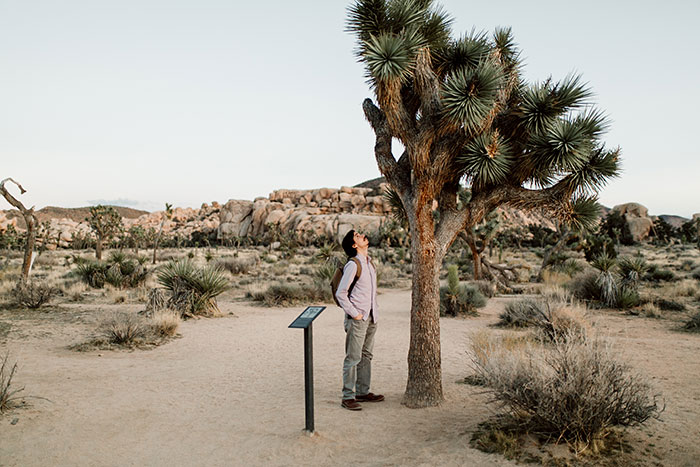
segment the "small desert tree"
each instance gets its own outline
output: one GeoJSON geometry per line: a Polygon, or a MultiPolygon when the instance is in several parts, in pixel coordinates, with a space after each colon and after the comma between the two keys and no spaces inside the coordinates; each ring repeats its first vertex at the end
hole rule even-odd
{"type": "Polygon", "coordinates": [[[5,188],[5,183],[9,181],[15,184],[23,195],[26,191],[19,183],[10,178],[6,178],[0,182],[0,192],[7,201],[21,212],[24,218],[27,228],[25,247],[25,253],[23,261],[22,272],[20,279],[22,283],[27,282],[32,263],[34,247],[36,238],[37,227],[39,223],[34,211],[34,206],[28,209],[5,188]]]}
{"type": "Polygon", "coordinates": [[[153,255],[152,264],[156,264],[157,254],[157,249],[161,238],[165,223],[167,220],[171,219],[173,212],[171,204],[165,202],[165,210],[162,215],[161,220],[160,226],[158,231],[154,238],[153,249],[153,255]]]}
{"type": "Polygon", "coordinates": [[[114,207],[110,206],[99,205],[90,207],[89,215],[85,220],[90,226],[95,233],[96,237],[96,258],[101,261],[102,258],[103,242],[107,241],[110,239],[122,229],[122,218],[114,207]]]}
{"type": "Polygon", "coordinates": [[[572,201],[582,194],[596,191],[611,177],[618,173],[618,150],[606,150],[599,140],[607,125],[603,114],[591,107],[591,92],[578,76],[572,75],[559,82],[526,83],[520,74],[522,63],[510,29],[497,29],[492,36],[475,31],[455,39],[450,36],[451,19],[430,0],[355,0],[348,9],[348,28],[358,39],[357,56],[366,65],[367,77],[376,98],[376,105],[370,98],[363,102],[364,113],[376,135],[375,155],[379,169],[399,197],[405,209],[410,228],[413,268],[408,380],[403,402],[410,407],[438,405],[443,399],[442,389],[439,314],[439,272],[442,260],[458,233],[479,224],[487,214],[502,205],[523,209],[544,208],[563,220],[570,216],[572,201]],[[457,197],[461,181],[472,191],[469,202],[459,207],[457,197]],[[397,138],[406,149],[398,160],[392,152],[392,139],[397,138]],[[438,216],[433,216],[433,202],[438,201],[438,216]]]}

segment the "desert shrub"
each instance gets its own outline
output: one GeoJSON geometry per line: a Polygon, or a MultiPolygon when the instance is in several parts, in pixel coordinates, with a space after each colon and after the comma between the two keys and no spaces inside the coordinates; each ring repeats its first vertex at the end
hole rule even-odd
{"type": "Polygon", "coordinates": [[[272,284],[264,291],[247,293],[247,297],[255,301],[261,302],[267,306],[292,306],[301,303],[319,301],[327,302],[330,298],[330,287],[327,286],[322,289],[313,285],[305,286],[301,286],[289,284],[272,284]]]}
{"type": "Polygon", "coordinates": [[[700,281],[700,267],[698,267],[694,269],[693,270],[691,273],[691,277],[695,279],[700,281]]]}
{"type": "Polygon", "coordinates": [[[655,301],[657,307],[664,311],[684,311],[687,307],[682,303],[672,299],[660,298],[655,301]]]}
{"type": "Polygon", "coordinates": [[[485,381],[487,391],[493,395],[495,402],[501,403],[512,416],[521,420],[525,430],[551,435],[556,439],[566,439],[582,449],[603,438],[611,427],[618,426],[633,426],[643,423],[659,414],[658,395],[652,395],[650,386],[640,375],[633,373],[629,366],[616,360],[612,349],[598,338],[580,339],[560,338],[547,347],[531,344],[525,348],[514,351],[500,349],[498,343],[492,338],[486,345],[490,347],[485,350],[483,342],[477,342],[473,349],[474,356],[473,361],[477,376],[485,381]]]}
{"type": "Polygon", "coordinates": [[[696,264],[693,260],[689,259],[684,259],[686,260],[683,260],[679,268],[683,271],[689,272],[693,270],[696,266],[696,264]]]}
{"type": "Polygon", "coordinates": [[[162,309],[153,312],[150,325],[154,334],[160,337],[171,337],[175,335],[181,321],[179,313],[168,309],[162,309]]]}
{"type": "Polygon", "coordinates": [[[584,246],[584,253],[586,261],[591,262],[598,256],[605,254],[612,258],[617,257],[617,251],[615,248],[614,242],[610,237],[603,235],[589,234],[591,235],[586,236],[584,246]]]}
{"type": "Polygon", "coordinates": [[[600,299],[600,289],[597,283],[598,273],[591,271],[576,276],[569,282],[565,286],[577,300],[596,301],[600,299]]]}
{"type": "Polygon", "coordinates": [[[252,268],[257,264],[254,258],[229,257],[231,258],[218,259],[215,263],[217,268],[223,269],[228,271],[232,274],[236,275],[249,273],[252,268]]]}
{"type": "Polygon", "coordinates": [[[638,292],[635,288],[627,287],[621,287],[618,291],[615,300],[615,307],[619,309],[628,309],[636,306],[640,304],[641,300],[640,296],[638,292]]]}
{"type": "Polygon", "coordinates": [[[216,297],[229,288],[229,282],[223,271],[215,266],[198,267],[188,259],[170,262],[163,266],[157,273],[158,282],[171,294],[167,303],[167,307],[177,311],[184,317],[200,315],[210,315],[219,313],[216,297]]]}
{"type": "Polygon", "coordinates": [[[110,315],[101,322],[100,329],[102,333],[107,339],[109,343],[126,346],[136,344],[145,339],[149,333],[149,328],[145,320],[136,313],[123,312],[116,312],[110,315]]]}
{"type": "Polygon", "coordinates": [[[552,342],[564,338],[586,339],[590,331],[590,325],[587,320],[585,309],[576,305],[557,302],[540,301],[529,299],[524,299],[508,303],[499,317],[498,325],[509,327],[535,327],[540,340],[552,342]]]}
{"type": "Polygon", "coordinates": [[[484,280],[478,280],[471,283],[479,290],[479,292],[483,295],[488,298],[493,298],[497,293],[497,289],[496,284],[490,281],[484,280]]]}
{"type": "Polygon", "coordinates": [[[14,407],[15,401],[19,398],[15,395],[24,390],[24,388],[12,388],[12,381],[17,369],[17,363],[10,365],[9,360],[9,353],[6,353],[0,364],[0,414],[14,407]]]}
{"type": "Polygon", "coordinates": [[[644,280],[653,282],[670,281],[674,280],[676,277],[674,273],[668,269],[662,268],[654,264],[650,264],[647,273],[643,277],[644,280]]]}
{"type": "Polygon", "coordinates": [[[475,285],[467,284],[460,284],[458,276],[458,265],[450,265],[448,268],[448,285],[440,288],[440,312],[441,316],[456,316],[460,314],[469,314],[473,315],[477,314],[476,309],[485,306],[487,299],[475,285]]]}
{"type": "Polygon", "coordinates": [[[539,317],[544,314],[543,308],[544,304],[540,301],[529,299],[523,299],[507,303],[504,310],[499,316],[499,320],[498,325],[508,327],[525,327],[532,326],[539,317]]]}
{"type": "Polygon", "coordinates": [[[12,291],[12,297],[17,305],[32,309],[38,309],[43,305],[48,303],[60,292],[57,288],[47,284],[30,280],[27,283],[19,282],[12,291]]]}
{"type": "Polygon", "coordinates": [[[685,329],[691,332],[700,332],[700,312],[699,312],[695,314],[684,324],[684,329],[685,329]]]}
{"type": "Polygon", "coordinates": [[[558,263],[555,263],[552,267],[553,270],[560,272],[572,277],[578,274],[584,270],[584,266],[580,262],[573,258],[568,258],[558,263]]]}
{"type": "Polygon", "coordinates": [[[106,283],[118,288],[129,288],[136,287],[145,282],[148,276],[149,272],[143,265],[140,259],[127,258],[122,252],[113,252],[107,261],[88,261],[77,263],[76,273],[84,282],[94,288],[102,288],[106,283]]]}

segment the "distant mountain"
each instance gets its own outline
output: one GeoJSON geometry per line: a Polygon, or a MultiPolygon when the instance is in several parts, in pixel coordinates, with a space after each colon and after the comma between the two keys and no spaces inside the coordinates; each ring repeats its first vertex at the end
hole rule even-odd
{"type": "Polygon", "coordinates": [[[673,215],[669,215],[663,214],[665,215],[661,215],[657,216],[657,217],[662,219],[669,224],[675,228],[679,228],[680,227],[685,223],[689,221],[689,219],[679,216],[673,215]]]}

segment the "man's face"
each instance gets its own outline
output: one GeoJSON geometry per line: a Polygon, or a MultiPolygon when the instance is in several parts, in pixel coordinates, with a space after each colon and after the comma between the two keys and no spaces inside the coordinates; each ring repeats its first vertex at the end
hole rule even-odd
{"type": "Polygon", "coordinates": [[[369,241],[366,235],[356,231],[353,236],[354,242],[353,248],[363,248],[369,246],[369,241]]]}

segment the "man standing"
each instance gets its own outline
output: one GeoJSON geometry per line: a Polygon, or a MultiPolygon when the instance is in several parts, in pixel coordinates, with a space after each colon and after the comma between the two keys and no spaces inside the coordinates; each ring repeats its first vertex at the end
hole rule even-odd
{"type": "Polygon", "coordinates": [[[368,255],[369,242],[366,236],[351,229],[343,239],[342,246],[349,259],[343,270],[343,275],[336,292],[336,297],[345,314],[345,324],[346,337],[345,346],[346,354],[343,366],[343,376],[342,407],[351,410],[362,410],[360,402],[379,402],[384,400],[384,395],[370,393],[371,367],[372,355],[377,318],[376,297],[377,284],[376,271],[368,255]],[[356,278],[359,262],[360,276],[356,278]]]}

